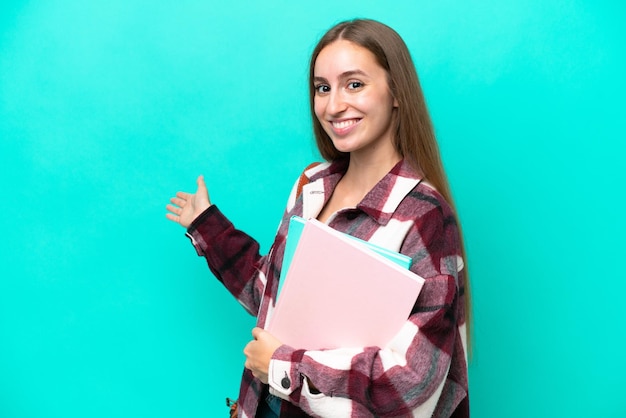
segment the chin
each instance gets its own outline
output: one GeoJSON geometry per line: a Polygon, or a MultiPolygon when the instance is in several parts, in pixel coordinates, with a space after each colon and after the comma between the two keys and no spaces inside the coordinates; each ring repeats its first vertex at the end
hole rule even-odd
{"type": "Polygon", "coordinates": [[[333,145],[337,151],[344,153],[348,153],[352,152],[356,150],[356,147],[352,144],[345,143],[345,141],[333,141],[333,145]]]}

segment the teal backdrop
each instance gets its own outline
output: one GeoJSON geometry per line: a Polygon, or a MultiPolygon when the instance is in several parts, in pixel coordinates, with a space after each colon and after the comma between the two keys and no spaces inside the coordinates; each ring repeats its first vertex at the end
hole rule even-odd
{"type": "Polygon", "coordinates": [[[622,1],[494,0],[446,1],[228,1],[64,0],[4,1],[0,6],[0,187],[2,193],[0,275],[0,417],[8,418],[159,417],[226,417],[225,396],[236,397],[244,358],[242,352],[254,323],[213,277],[186,239],[182,228],[165,220],[165,205],[176,190],[194,190],[196,175],[205,174],[213,201],[240,227],[269,248],[292,183],[306,164],[318,158],[312,140],[307,100],[307,61],[314,44],[327,28],[345,18],[371,17],[391,25],[404,37],[416,61],[466,235],[474,310],[474,353],[470,368],[473,417],[626,417],[626,369],[624,311],[624,185],[626,66],[626,5],[622,1]]]}

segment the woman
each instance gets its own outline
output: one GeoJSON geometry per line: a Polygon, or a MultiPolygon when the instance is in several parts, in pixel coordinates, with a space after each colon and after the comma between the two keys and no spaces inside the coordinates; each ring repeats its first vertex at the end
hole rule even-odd
{"type": "Polygon", "coordinates": [[[168,207],[168,218],[186,227],[198,254],[205,257],[211,270],[248,311],[258,317],[252,340],[244,349],[246,360],[239,401],[239,416],[276,416],[369,417],[374,416],[469,417],[469,405],[466,354],[466,311],[464,255],[460,232],[431,124],[415,69],[406,45],[395,31],[379,22],[359,19],[340,23],[326,32],[313,52],[310,64],[310,102],[317,145],[325,162],[303,172],[308,183],[300,192],[294,187],[269,256],[260,256],[257,242],[234,227],[210,201],[203,177],[199,178],[196,194],[179,192],[168,207]],[[427,280],[404,327],[386,348],[368,347],[313,351],[285,345],[263,329],[272,310],[279,280],[288,222],[292,215],[318,219],[336,229],[410,256],[413,260],[412,271],[427,280]]]}

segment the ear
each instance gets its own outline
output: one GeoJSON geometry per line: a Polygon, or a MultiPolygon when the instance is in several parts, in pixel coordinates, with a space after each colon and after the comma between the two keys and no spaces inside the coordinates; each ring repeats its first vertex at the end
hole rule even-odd
{"type": "Polygon", "coordinates": [[[394,96],[393,106],[394,108],[398,108],[399,106],[399,104],[396,98],[394,96]]]}

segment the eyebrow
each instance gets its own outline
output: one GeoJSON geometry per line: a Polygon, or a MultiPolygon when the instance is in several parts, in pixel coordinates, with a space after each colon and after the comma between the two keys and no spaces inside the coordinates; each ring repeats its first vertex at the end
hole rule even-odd
{"type": "MultiPolygon", "coordinates": [[[[361,70],[356,69],[358,70],[352,70],[346,71],[340,74],[338,78],[343,79],[348,78],[356,75],[367,76],[367,74],[361,70]]],[[[327,80],[326,78],[317,76],[313,76],[313,81],[320,82],[326,82],[327,80]]]]}

